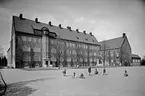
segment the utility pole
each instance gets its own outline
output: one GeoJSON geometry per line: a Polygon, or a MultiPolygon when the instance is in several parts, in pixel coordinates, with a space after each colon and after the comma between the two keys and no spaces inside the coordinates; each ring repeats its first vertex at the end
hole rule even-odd
{"type": "Polygon", "coordinates": [[[103,42],[104,50],[103,49],[104,52],[104,56],[103,65],[105,68],[105,52],[106,48],[105,43],[105,39],[103,42]]]}

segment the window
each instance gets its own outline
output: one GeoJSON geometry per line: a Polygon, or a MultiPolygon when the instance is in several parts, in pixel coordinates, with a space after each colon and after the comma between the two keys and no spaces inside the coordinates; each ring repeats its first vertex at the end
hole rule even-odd
{"type": "Polygon", "coordinates": [[[72,47],[75,47],[75,45],[76,44],[72,43],[72,47]]]}
{"type": "Polygon", "coordinates": [[[69,50],[67,50],[66,53],[69,54],[69,50]]]}
{"type": "Polygon", "coordinates": [[[38,43],[41,43],[41,39],[38,39],[38,43]]]}
{"type": "Polygon", "coordinates": [[[34,48],[34,52],[40,52],[41,51],[40,48],[34,48]]]}
{"type": "Polygon", "coordinates": [[[94,58],[94,62],[98,61],[96,60],[98,59],[94,58]]]}
{"type": "Polygon", "coordinates": [[[33,42],[36,42],[36,38],[33,38],[33,42]]]}
{"type": "Polygon", "coordinates": [[[34,56],[34,61],[41,61],[41,57],[39,56],[34,56]]]}
{"type": "Polygon", "coordinates": [[[72,47],[72,43],[69,43],[69,46],[72,47]]]}
{"type": "Polygon", "coordinates": [[[71,50],[70,49],[69,54],[71,54],[71,50]]]}
{"type": "Polygon", "coordinates": [[[32,38],[30,37],[28,37],[28,41],[31,42],[32,38]]]}
{"type": "Polygon", "coordinates": [[[26,37],[24,36],[22,36],[22,41],[26,41],[26,37]]]}
{"type": "Polygon", "coordinates": [[[94,54],[95,57],[97,55],[95,51],[94,54]]]}
{"type": "Polygon", "coordinates": [[[85,62],[89,61],[87,60],[89,59],[85,58],[85,62]]]}
{"type": "Polygon", "coordinates": [[[67,48],[69,45],[69,43],[66,43],[67,48]]]}
{"type": "Polygon", "coordinates": [[[92,56],[92,53],[89,53],[90,56],[92,56]]]}
{"type": "Polygon", "coordinates": [[[84,61],[82,60],[84,59],[80,58],[80,62],[84,61]]]}
{"type": "Polygon", "coordinates": [[[92,62],[92,58],[90,58],[90,62],[92,62]]]}
{"type": "Polygon", "coordinates": [[[56,53],[56,49],[54,48],[52,48],[51,51],[51,53],[56,53]]]}
{"type": "Polygon", "coordinates": [[[76,51],[74,50],[73,49],[72,54],[76,54],[76,51]]]}
{"type": "Polygon", "coordinates": [[[67,61],[71,61],[71,58],[69,57],[67,57],[67,61]]]}
{"type": "Polygon", "coordinates": [[[54,44],[54,40],[51,39],[51,44],[54,44]]]}
{"type": "Polygon", "coordinates": [[[30,51],[30,47],[29,47],[25,45],[23,47],[23,51],[30,51]]]}
{"type": "Polygon", "coordinates": [[[60,45],[64,45],[64,42],[60,42],[60,45]]]}
{"type": "Polygon", "coordinates": [[[31,61],[30,56],[24,56],[23,61],[30,61],[30,59],[31,61]]]}
{"type": "Polygon", "coordinates": [[[112,58],[113,56],[113,50],[110,50],[110,54],[112,58]]]}

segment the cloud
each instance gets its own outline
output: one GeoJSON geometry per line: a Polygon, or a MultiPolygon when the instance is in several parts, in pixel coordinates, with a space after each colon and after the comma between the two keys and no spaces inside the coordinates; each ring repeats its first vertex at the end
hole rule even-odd
{"type": "Polygon", "coordinates": [[[77,23],[81,23],[85,21],[84,18],[85,17],[78,17],[80,18],[75,18],[74,22],[77,23]]]}

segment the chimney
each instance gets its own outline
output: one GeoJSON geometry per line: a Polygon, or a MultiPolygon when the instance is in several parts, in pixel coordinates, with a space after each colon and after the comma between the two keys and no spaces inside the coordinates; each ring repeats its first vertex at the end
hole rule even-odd
{"type": "Polygon", "coordinates": [[[86,34],[86,31],[83,31],[84,34],[86,34]]]}
{"type": "Polygon", "coordinates": [[[59,23],[59,28],[62,29],[61,23],[60,25],[59,23]]]}
{"type": "Polygon", "coordinates": [[[38,23],[39,23],[38,18],[35,18],[35,22],[38,23]]]}
{"type": "Polygon", "coordinates": [[[70,26],[67,26],[67,29],[69,29],[69,31],[72,31],[70,26]]]}
{"type": "Polygon", "coordinates": [[[76,30],[79,34],[79,29],[77,29],[76,30]]]}
{"type": "Polygon", "coordinates": [[[23,14],[20,14],[19,17],[21,19],[23,19],[23,14]]]}
{"type": "Polygon", "coordinates": [[[52,26],[51,21],[49,21],[49,25],[52,26]]]}
{"type": "Polygon", "coordinates": [[[124,34],[123,32],[123,39],[126,35],[125,32],[124,34]]]}
{"type": "Polygon", "coordinates": [[[92,32],[90,32],[91,37],[92,36],[92,32]]]}

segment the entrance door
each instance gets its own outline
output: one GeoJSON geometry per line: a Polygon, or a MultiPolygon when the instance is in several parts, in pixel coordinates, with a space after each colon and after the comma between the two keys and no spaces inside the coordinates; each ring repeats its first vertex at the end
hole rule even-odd
{"type": "Polygon", "coordinates": [[[48,68],[48,61],[46,61],[46,65],[48,68]]]}

